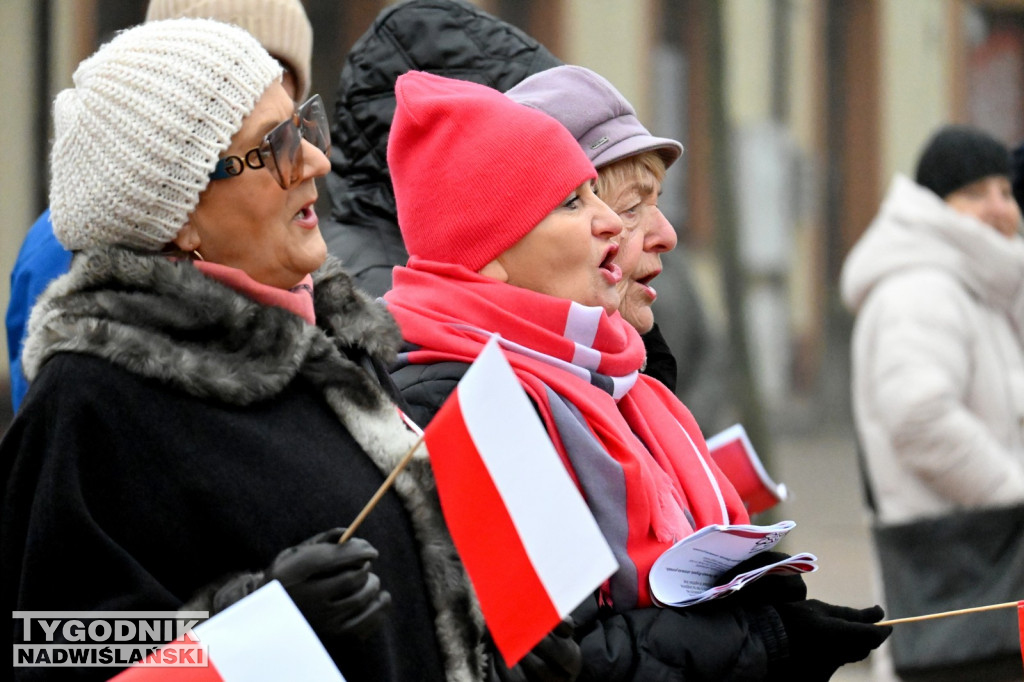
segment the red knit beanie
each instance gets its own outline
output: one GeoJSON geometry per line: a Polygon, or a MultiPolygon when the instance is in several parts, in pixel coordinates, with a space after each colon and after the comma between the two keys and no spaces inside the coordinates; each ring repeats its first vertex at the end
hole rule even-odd
{"type": "Polygon", "coordinates": [[[570,132],[546,113],[516,103],[498,91],[482,85],[411,70],[396,80],[396,109],[388,140],[387,158],[394,189],[400,228],[409,256],[464,266],[476,272],[526,235],[579,185],[596,177],[596,171],[570,132]]]}

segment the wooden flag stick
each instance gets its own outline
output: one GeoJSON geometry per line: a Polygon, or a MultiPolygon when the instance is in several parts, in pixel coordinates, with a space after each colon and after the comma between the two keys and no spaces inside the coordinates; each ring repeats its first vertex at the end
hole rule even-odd
{"type": "Polygon", "coordinates": [[[992,605],[962,609],[919,616],[887,620],[876,623],[876,625],[890,625],[928,620],[942,618],[951,616],[982,612],[1015,607],[1020,603],[1018,601],[1009,602],[992,605]]]}
{"type": "Polygon", "coordinates": [[[358,527],[361,524],[394,482],[398,475],[406,466],[411,460],[414,453],[422,444],[425,438],[421,434],[417,441],[407,452],[391,472],[372,497],[349,526],[338,541],[338,544],[342,544],[350,538],[358,527]]]}

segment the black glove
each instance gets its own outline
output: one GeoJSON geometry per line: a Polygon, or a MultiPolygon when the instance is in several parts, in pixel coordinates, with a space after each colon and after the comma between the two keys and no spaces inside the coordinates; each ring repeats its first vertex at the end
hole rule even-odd
{"type": "MultiPolygon", "coordinates": [[[[748,583],[739,590],[723,598],[745,605],[771,604],[802,601],[806,599],[807,591],[802,574],[789,573],[787,574],[768,574],[748,583]]],[[[715,584],[723,585],[738,575],[786,559],[789,555],[776,551],[764,551],[745,560],[721,576],[715,584]]]]}
{"type": "Polygon", "coordinates": [[[788,603],[779,603],[772,606],[781,620],[788,643],[788,655],[770,666],[770,680],[797,680],[812,682],[828,680],[840,666],[864,659],[892,633],[892,626],[878,626],[873,624],[883,619],[884,613],[880,606],[863,609],[856,609],[832,605],[814,599],[788,603]]]}
{"type": "Polygon", "coordinates": [[[574,623],[570,616],[562,621],[513,667],[508,668],[492,643],[488,643],[495,672],[499,682],[573,682],[579,676],[582,666],[582,658],[579,646],[574,639],[574,623]]]}
{"type": "Polygon", "coordinates": [[[370,563],[379,556],[377,550],[367,541],[354,537],[339,545],[338,541],[345,529],[335,528],[312,537],[295,546],[284,549],[263,573],[239,575],[216,591],[213,597],[214,614],[275,579],[280,582],[313,629],[325,644],[339,637],[364,638],[376,628],[391,603],[390,593],[381,590],[379,577],[370,571],[370,563]]]}

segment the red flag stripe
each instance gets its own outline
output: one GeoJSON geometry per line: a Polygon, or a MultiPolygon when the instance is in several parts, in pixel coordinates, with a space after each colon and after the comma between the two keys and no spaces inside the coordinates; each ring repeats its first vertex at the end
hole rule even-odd
{"type": "Polygon", "coordinates": [[[169,666],[154,666],[155,661],[166,660],[163,650],[175,650],[179,651],[187,649],[198,640],[182,637],[164,646],[161,652],[154,653],[147,657],[146,661],[150,666],[134,666],[129,668],[112,678],[110,682],[224,682],[224,679],[211,661],[207,658],[206,665],[197,667],[169,666]]]}
{"type": "Polygon", "coordinates": [[[1021,646],[1022,658],[1022,662],[1024,662],[1024,601],[1018,601],[1018,608],[1019,630],[1019,635],[1021,646]]]}
{"type": "Polygon", "coordinates": [[[208,667],[135,667],[129,668],[113,678],[110,682],[225,682],[211,662],[208,667]]]}
{"type": "Polygon", "coordinates": [[[494,640],[509,666],[514,665],[539,641],[536,627],[523,627],[524,624],[543,625],[541,636],[555,627],[560,617],[526,552],[515,526],[464,422],[456,391],[438,412],[426,433],[427,447],[433,452],[445,451],[445,456],[431,458],[442,507],[457,549],[471,577],[494,640]],[[503,579],[511,574],[517,577],[516,584],[506,584],[503,579]],[[467,490],[473,491],[473,495],[455,494],[467,490]]]}

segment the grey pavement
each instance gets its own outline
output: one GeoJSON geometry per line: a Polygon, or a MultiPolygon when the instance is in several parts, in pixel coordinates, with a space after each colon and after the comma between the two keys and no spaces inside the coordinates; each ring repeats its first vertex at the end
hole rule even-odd
{"type": "MultiPolygon", "coordinates": [[[[856,444],[854,431],[845,410],[841,408],[829,419],[790,419],[788,425],[773,430],[768,470],[776,481],[786,484],[790,494],[789,499],[764,515],[771,519],[755,518],[757,524],[792,518],[797,525],[781,543],[780,549],[789,553],[810,552],[818,557],[819,570],[805,576],[809,596],[828,602],[861,608],[875,604],[872,587],[869,525],[861,490],[861,481],[856,461],[856,444]]],[[[872,679],[869,661],[842,667],[832,679],[837,682],[865,682],[872,679]]]]}

